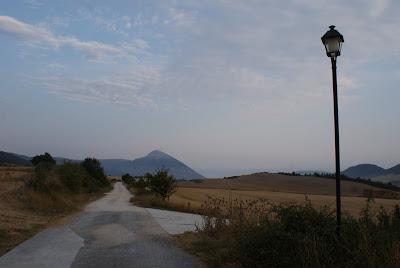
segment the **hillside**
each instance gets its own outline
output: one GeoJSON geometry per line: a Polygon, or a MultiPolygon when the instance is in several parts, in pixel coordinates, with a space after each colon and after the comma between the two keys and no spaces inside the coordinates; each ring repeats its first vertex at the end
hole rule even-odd
{"type": "Polygon", "coordinates": [[[12,153],[1,151],[0,152],[0,165],[2,164],[23,165],[31,165],[31,161],[23,157],[12,153]]]}
{"type": "Polygon", "coordinates": [[[158,169],[162,168],[166,168],[178,179],[200,179],[204,177],[192,169],[182,162],[163,152],[156,150],[151,152],[147,155],[143,157],[132,160],[118,159],[106,159],[100,160],[107,174],[112,175],[122,175],[126,173],[130,173],[132,175],[140,176],[146,174],[144,173],[153,172],[158,169]]]}
{"type": "Polygon", "coordinates": [[[400,187],[400,164],[388,169],[385,169],[376,165],[368,164],[362,164],[350,167],[341,173],[351,178],[359,178],[370,179],[374,181],[377,181],[385,183],[390,183],[400,187]]]}
{"type": "Polygon", "coordinates": [[[385,169],[384,175],[400,175],[400,164],[399,164],[395,166],[386,170],[385,169]]]}
{"type": "MultiPolygon", "coordinates": [[[[335,195],[335,180],[331,179],[308,176],[293,176],[270,173],[256,173],[249,175],[245,175],[230,179],[206,179],[199,183],[199,182],[188,181],[179,183],[180,187],[213,189],[222,189],[248,191],[267,191],[305,194],[326,195],[335,195]]],[[[382,191],[382,189],[368,185],[349,181],[342,181],[341,185],[343,196],[361,196],[364,194],[364,190],[382,191]]]]}
{"type": "Polygon", "coordinates": [[[357,177],[364,178],[370,178],[382,175],[385,173],[385,169],[376,165],[370,164],[361,164],[354,166],[350,167],[342,172],[342,174],[346,175],[347,177],[354,178],[359,178],[357,177]]]}

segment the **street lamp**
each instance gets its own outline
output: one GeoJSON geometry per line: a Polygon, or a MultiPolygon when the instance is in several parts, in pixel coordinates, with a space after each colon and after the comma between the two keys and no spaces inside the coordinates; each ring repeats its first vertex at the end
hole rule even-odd
{"type": "Polygon", "coordinates": [[[336,30],[334,25],[329,26],[330,30],[323,35],[321,39],[323,44],[324,44],[327,56],[331,58],[332,70],[333,89],[334,111],[335,142],[335,156],[336,170],[335,174],[336,180],[336,209],[337,221],[336,232],[338,237],[340,237],[341,215],[341,201],[340,178],[340,167],[339,134],[338,102],[337,91],[336,58],[341,55],[341,50],[342,44],[344,40],[343,36],[336,30]]]}

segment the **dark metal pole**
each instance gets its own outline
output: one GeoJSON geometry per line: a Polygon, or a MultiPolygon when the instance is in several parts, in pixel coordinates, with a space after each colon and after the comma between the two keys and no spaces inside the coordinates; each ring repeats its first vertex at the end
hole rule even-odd
{"type": "Polygon", "coordinates": [[[341,199],[340,168],[340,157],[339,134],[339,124],[338,105],[337,86],[336,63],[336,57],[331,57],[332,69],[333,89],[334,111],[335,138],[335,162],[336,170],[335,174],[336,180],[336,207],[337,221],[336,232],[338,237],[340,237],[341,217],[341,199]]]}

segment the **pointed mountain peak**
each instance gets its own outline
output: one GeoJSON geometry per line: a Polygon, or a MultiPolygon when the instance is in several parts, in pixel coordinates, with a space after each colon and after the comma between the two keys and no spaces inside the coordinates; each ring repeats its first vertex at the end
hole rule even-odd
{"type": "Polygon", "coordinates": [[[153,150],[153,151],[149,153],[146,157],[149,158],[153,158],[157,159],[164,158],[171,158],[171,156],[159,150],[153,150]]]}

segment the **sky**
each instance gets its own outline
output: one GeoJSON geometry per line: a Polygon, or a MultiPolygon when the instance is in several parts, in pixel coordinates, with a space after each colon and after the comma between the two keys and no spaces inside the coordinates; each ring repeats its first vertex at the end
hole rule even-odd
{"type": "Polygon", "coordinates": [[[264,0],[135,0],[70,0],[18,0],[0,1],[0,150],[29,155],[35,155],[47,151],[56,156],[81,159],[85,157],[134,159],[156,149],[170,154],[207,176],[220,176],[255,171],[334,170],[334,144],[331,66],[320,39],[332,23],[343,34],[345,42],[338,63],[338,80],[341,148],[341,162],[343,168],[360,163],[374,163],[387,168],[400,163],[400,15],[400,2],[387,0],[341,0],[337,1],[309,0],[270,1],[264,0]]]}

